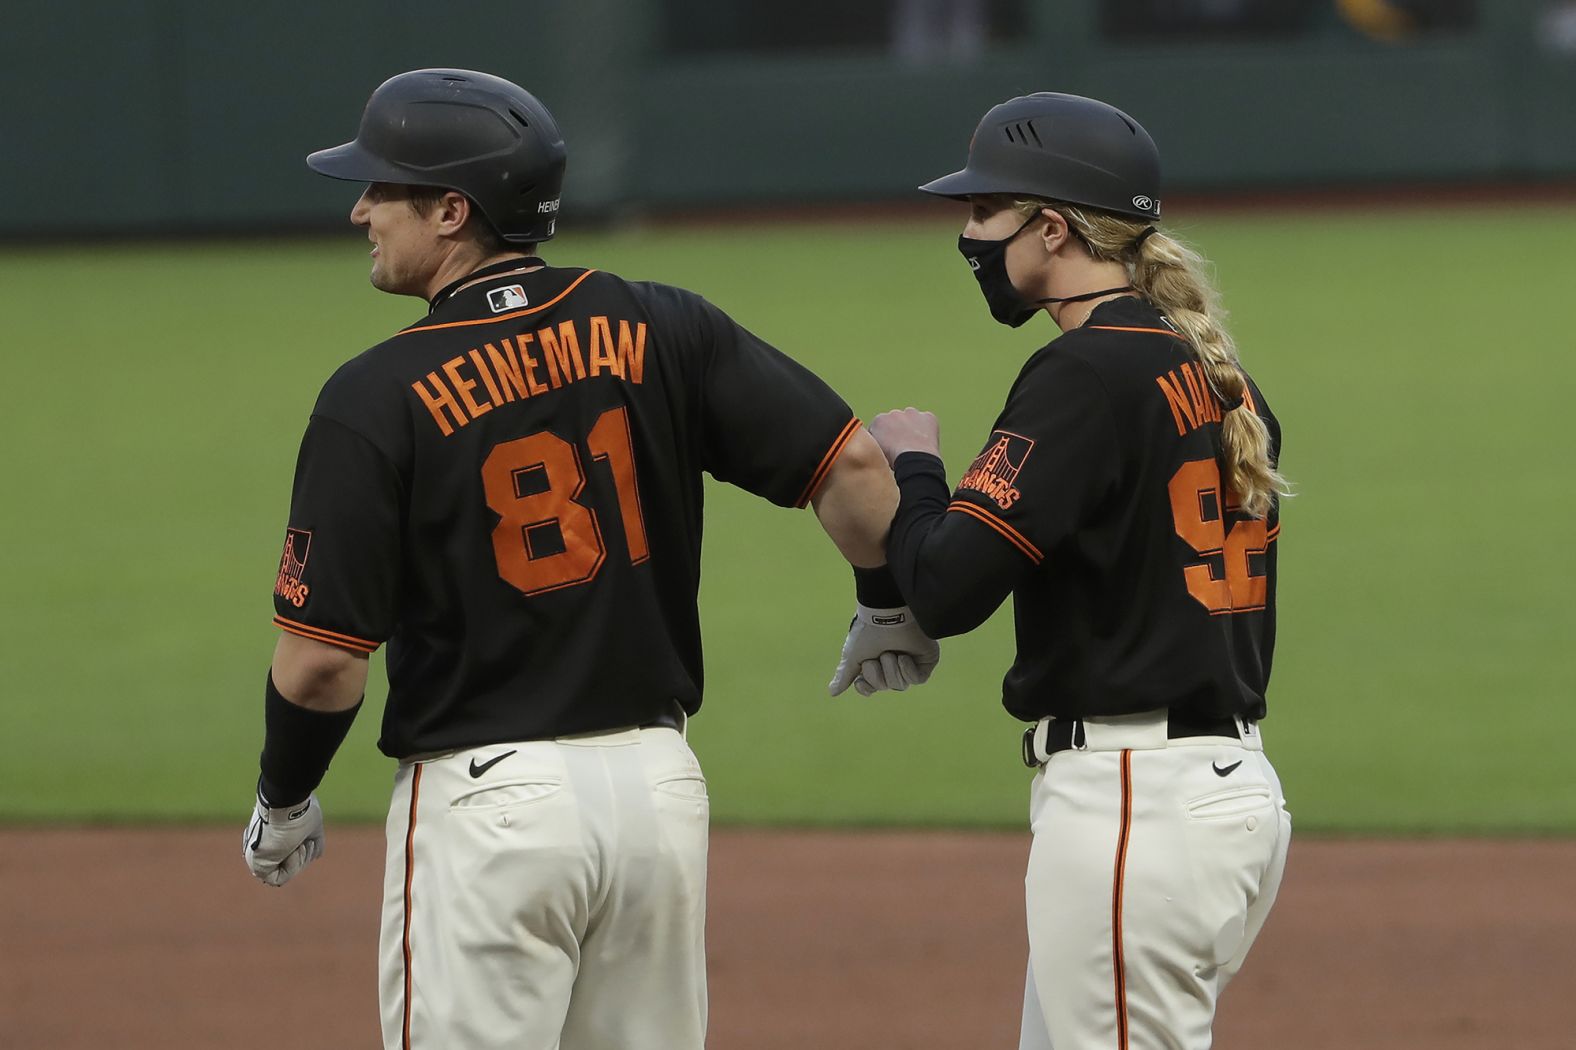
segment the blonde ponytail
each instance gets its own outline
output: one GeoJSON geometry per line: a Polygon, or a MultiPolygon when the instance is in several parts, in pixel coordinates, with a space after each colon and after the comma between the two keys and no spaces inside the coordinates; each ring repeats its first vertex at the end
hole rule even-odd
{"type": "Polygon", "coordinates": [[[1095,260],[1125,264],[1131,285],[1171,321],[1190,347],[1223,407],[1222,454],[1228,503],[1238,504],[1252,517],[1264,518],[1278,496],[1289,494],[1289,486],[1271,459],[1269,434],[1252,401],[1233,340],[1225,328],[1218,294],[1207,274],[1207,263],[1196,251],[1158,229],[1144,237],[1147,222],[1055,201],[1015,200],[1014,207],[1026,216],[1047,206],[1061,213],[1095,260]]]}

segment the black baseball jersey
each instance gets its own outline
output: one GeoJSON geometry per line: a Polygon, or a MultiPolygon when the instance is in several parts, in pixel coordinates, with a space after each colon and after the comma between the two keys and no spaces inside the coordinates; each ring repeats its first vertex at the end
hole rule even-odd
{"type": "Polygon", "coordinates": [[[809,371],[751,334],[695,293],[591,270],[538,267],[521,274],[516,260],[477,271],[486,278],[439,300],[429,316],[347,363],[323,387],[306,430],[297,465],[286,542],[275,590],[276,623],[288,632],[369,653],[386,640],[389,689],[380,748],[392,757],[643,724],[679,704],[693,714],[703,694],[698,610],[703,470],[785,507],[806,504],[859,424],[844,401],[809,371]]]}
{"type": "MultiPolygon", "coordinates": [[[[1201,716],[1263,716],[1274,643],[1278,506],[1264,519],[1251,519],[1231,503],[1219,466],[1222,411],[1188,345],[1152,306],[1133,296],[1098,305],[1087,323],[1039,350],[1023,367],[988,440],[953,492],[937,457],[908,452],[895,465],[903,498],[888,542],[892,569],[919,622],[936,636],[960,633],[981,624],[1010,592],[1014,597],[1017,657],[1004,682],[1004,706],[1020,719],[1112,715],[1175,707],[1201,716]]],[[[1273,457],[1279,456],[1280,428],[1259,390],[1250,383],[1250,406],[1270,428],[1273,457]]]]}

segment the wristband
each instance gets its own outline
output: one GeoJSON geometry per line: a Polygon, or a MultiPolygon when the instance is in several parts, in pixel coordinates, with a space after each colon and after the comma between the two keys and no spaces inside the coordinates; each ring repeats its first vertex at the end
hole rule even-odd
{"type": "Polygon", "coordinates": [[[868,608],[896,608],[907,604],[888,565],[872,568],[853,567],[857,602],[868,608]]]}
{"type": "Polygon", "coordinates": [[[315,711],[292,703],[277,690],[270,671],[265,688],[265,742],[260,758],[259,794],[266,805],[276,808],[295,805],[307,798],[320,784],[335,753],[347,734],[362,702],[347,710],[330,712],[315,711]]]}

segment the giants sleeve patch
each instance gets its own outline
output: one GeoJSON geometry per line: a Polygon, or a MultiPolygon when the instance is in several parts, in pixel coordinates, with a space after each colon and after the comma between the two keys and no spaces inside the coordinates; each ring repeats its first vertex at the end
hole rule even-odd
{"type": "Polygon", "coordinates": [[[1010,509],[1022,496],[1016,485],[1016,480],[1034,446],[1034,440],[1006,431],[998,430],[993,432],[985,450],[973,462],[961,479],[958,489],[976,491],[990,498],[1004,511],[1010,509]]]}
{"type": "Polygon", "coordinates": [[[302,582],[311,546],[312,531],[288,528],[276,582],[275,593],[297,608],[304,606],[310,589],[302,582]]]}

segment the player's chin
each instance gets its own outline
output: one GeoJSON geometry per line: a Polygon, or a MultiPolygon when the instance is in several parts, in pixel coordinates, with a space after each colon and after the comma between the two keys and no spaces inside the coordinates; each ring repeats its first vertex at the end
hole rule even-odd
{"type": "Polygon", "coordinates": [[[396,275],[383,265],[381,260],[375,260],[369,275],[369,281],[377,289],[384,292],[394,294],[402,294],[401,283],[396,275]]]}

